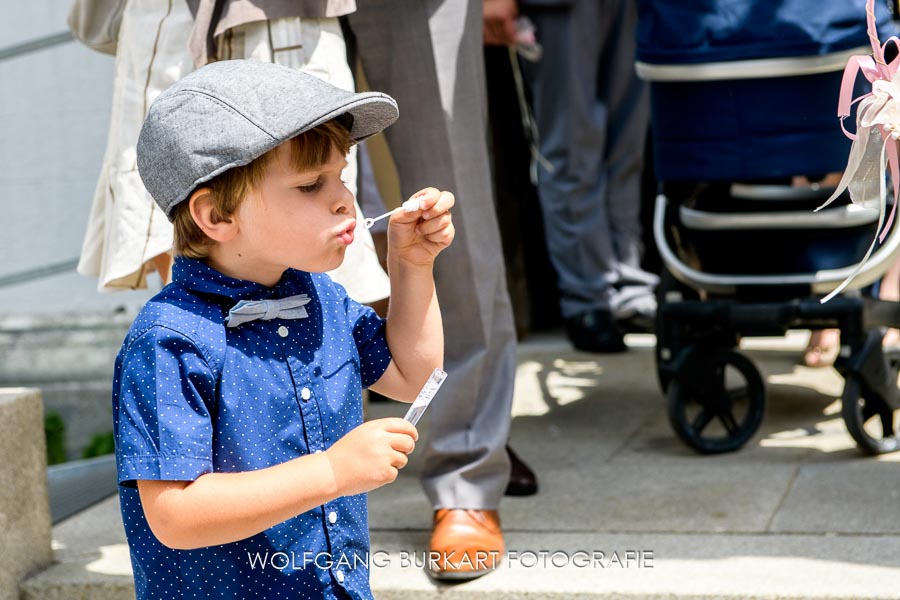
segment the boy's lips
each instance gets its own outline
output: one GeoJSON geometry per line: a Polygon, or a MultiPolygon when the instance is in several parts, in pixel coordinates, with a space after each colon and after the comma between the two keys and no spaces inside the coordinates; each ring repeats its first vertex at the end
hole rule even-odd
{"type": "Polygon", "coordinates": [[[354,241],[355,235],[354,231],[356,226],[356,221],[354,220],[341,229],[337,235],[341,242],[347,245],[351,244],[354,241]]]}

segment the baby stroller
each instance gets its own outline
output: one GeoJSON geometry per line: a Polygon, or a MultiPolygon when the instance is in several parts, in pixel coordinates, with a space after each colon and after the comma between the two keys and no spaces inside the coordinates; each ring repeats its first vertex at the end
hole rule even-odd
{"type": "MultiPolygon", "coordinates": [[[[845,167],[851,144],[841,131],[835,112],[844,67],[851,55],[870,54],[863,0],[715,0],[694,4],[683,0],[639,0],[638,73],[651,83],[655,167],[660,186],[654,214],[654,235],[664,266],[658,293],[656,358],[659,382],[667,398],[668,419],[678,437],[699,453],[720,453],[737,450],[750,440],[761,424],[766,405],[765,383],[753,363],[736,349],[741,337],[783,335],[789,329],[841,329],[841,348],[835,367],[845,378],[841,413],[850,433],[862,451],[873,455],[900,449],[900,393],[897,386],[900,350],[882,348],[883,327],[900,325],[898,305],[865,297],[862,291],[878,279],[897,258],[900,240],[896,224],[843,294],[824,304],[819,301],[850,275],[871,244],[878,227],[879,203],[856,205],[845,194],[819,213],[812,212],[835,191],[818,185],[793,186],[796,175],[814,182],[845,167]]],[[[891,25],[885,5],[878,7],[878,26],[891,25]]]]}

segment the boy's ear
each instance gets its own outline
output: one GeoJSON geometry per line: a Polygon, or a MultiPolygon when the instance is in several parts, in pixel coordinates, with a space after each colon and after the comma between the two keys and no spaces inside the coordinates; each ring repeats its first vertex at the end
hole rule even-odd
{"type": "Polygon", "coordinates": [[[236,235],[238,230],[237,224],[230,218],[223,218],[216,209],[213,203],[211,189],[202,187],[195,190],[189,198],[189,208],[191,216],[199,228],[210,238],[218,242],[228,241],[236,235]]]}

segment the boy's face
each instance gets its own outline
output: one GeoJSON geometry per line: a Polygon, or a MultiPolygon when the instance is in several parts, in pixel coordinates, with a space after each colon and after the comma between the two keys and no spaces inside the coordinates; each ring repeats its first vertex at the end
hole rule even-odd
{"type": "Polygon", "coordinates": [[[310,272],[323,272],[333,270],[341,264],[348,245],[353,242],[356,219],[353,197],[341,179],[341,173],[347,164],[344,156],[333,148],[328,162],[300,173],[291,165],[289,144],[283,144],[274,150],[261,183],[241,205],[236,214],[239,229],[237,254],[234,258],[254,271],[254,280],[275,283],[287,267],[310,272]]]}

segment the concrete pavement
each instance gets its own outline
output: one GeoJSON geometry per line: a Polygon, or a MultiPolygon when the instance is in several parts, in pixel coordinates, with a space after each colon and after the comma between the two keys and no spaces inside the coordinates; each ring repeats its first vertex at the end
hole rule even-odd
{"type": "MultiPolygon", "coordinates": [[[[421,457],[416,454],[397,482],[370,494],[373,557],[381,564],[372,568],[372,587],[381,599],[459,598],[758,599],[805,598],[900,598],[900,454],[869,459],[857,451],[839,416],[842,380],[832,369],[814,370],[796,366],[807,335],[798,333],[782,338],[748,340],[745,349],[766,375],[770,405],[760,433],[741,452],[720,456],[698,456],[681,444],[668,426],[653,363],[653,336],[628,336],[629,353],[604,357],[574,352],[560,335],[538,336],[520,345],[511,444],[540,475],[541,493],[531,498],[507,498],[500,509],[509,553],[498,571],[475,581],[454,585],[434,584],[420,567],[429,535],[431,512],[416,481],[421,457]]],[[[53,528],[58,564],[26,582],[26,599],[133,598],[129,560],[115,497],[53,528]]],[[[404,407],[392,404],[372,404],[371,416],[402,414],[404,407]]],[[[427,436],[427,416],[420,425],[421,436],[427,436]]]]}

